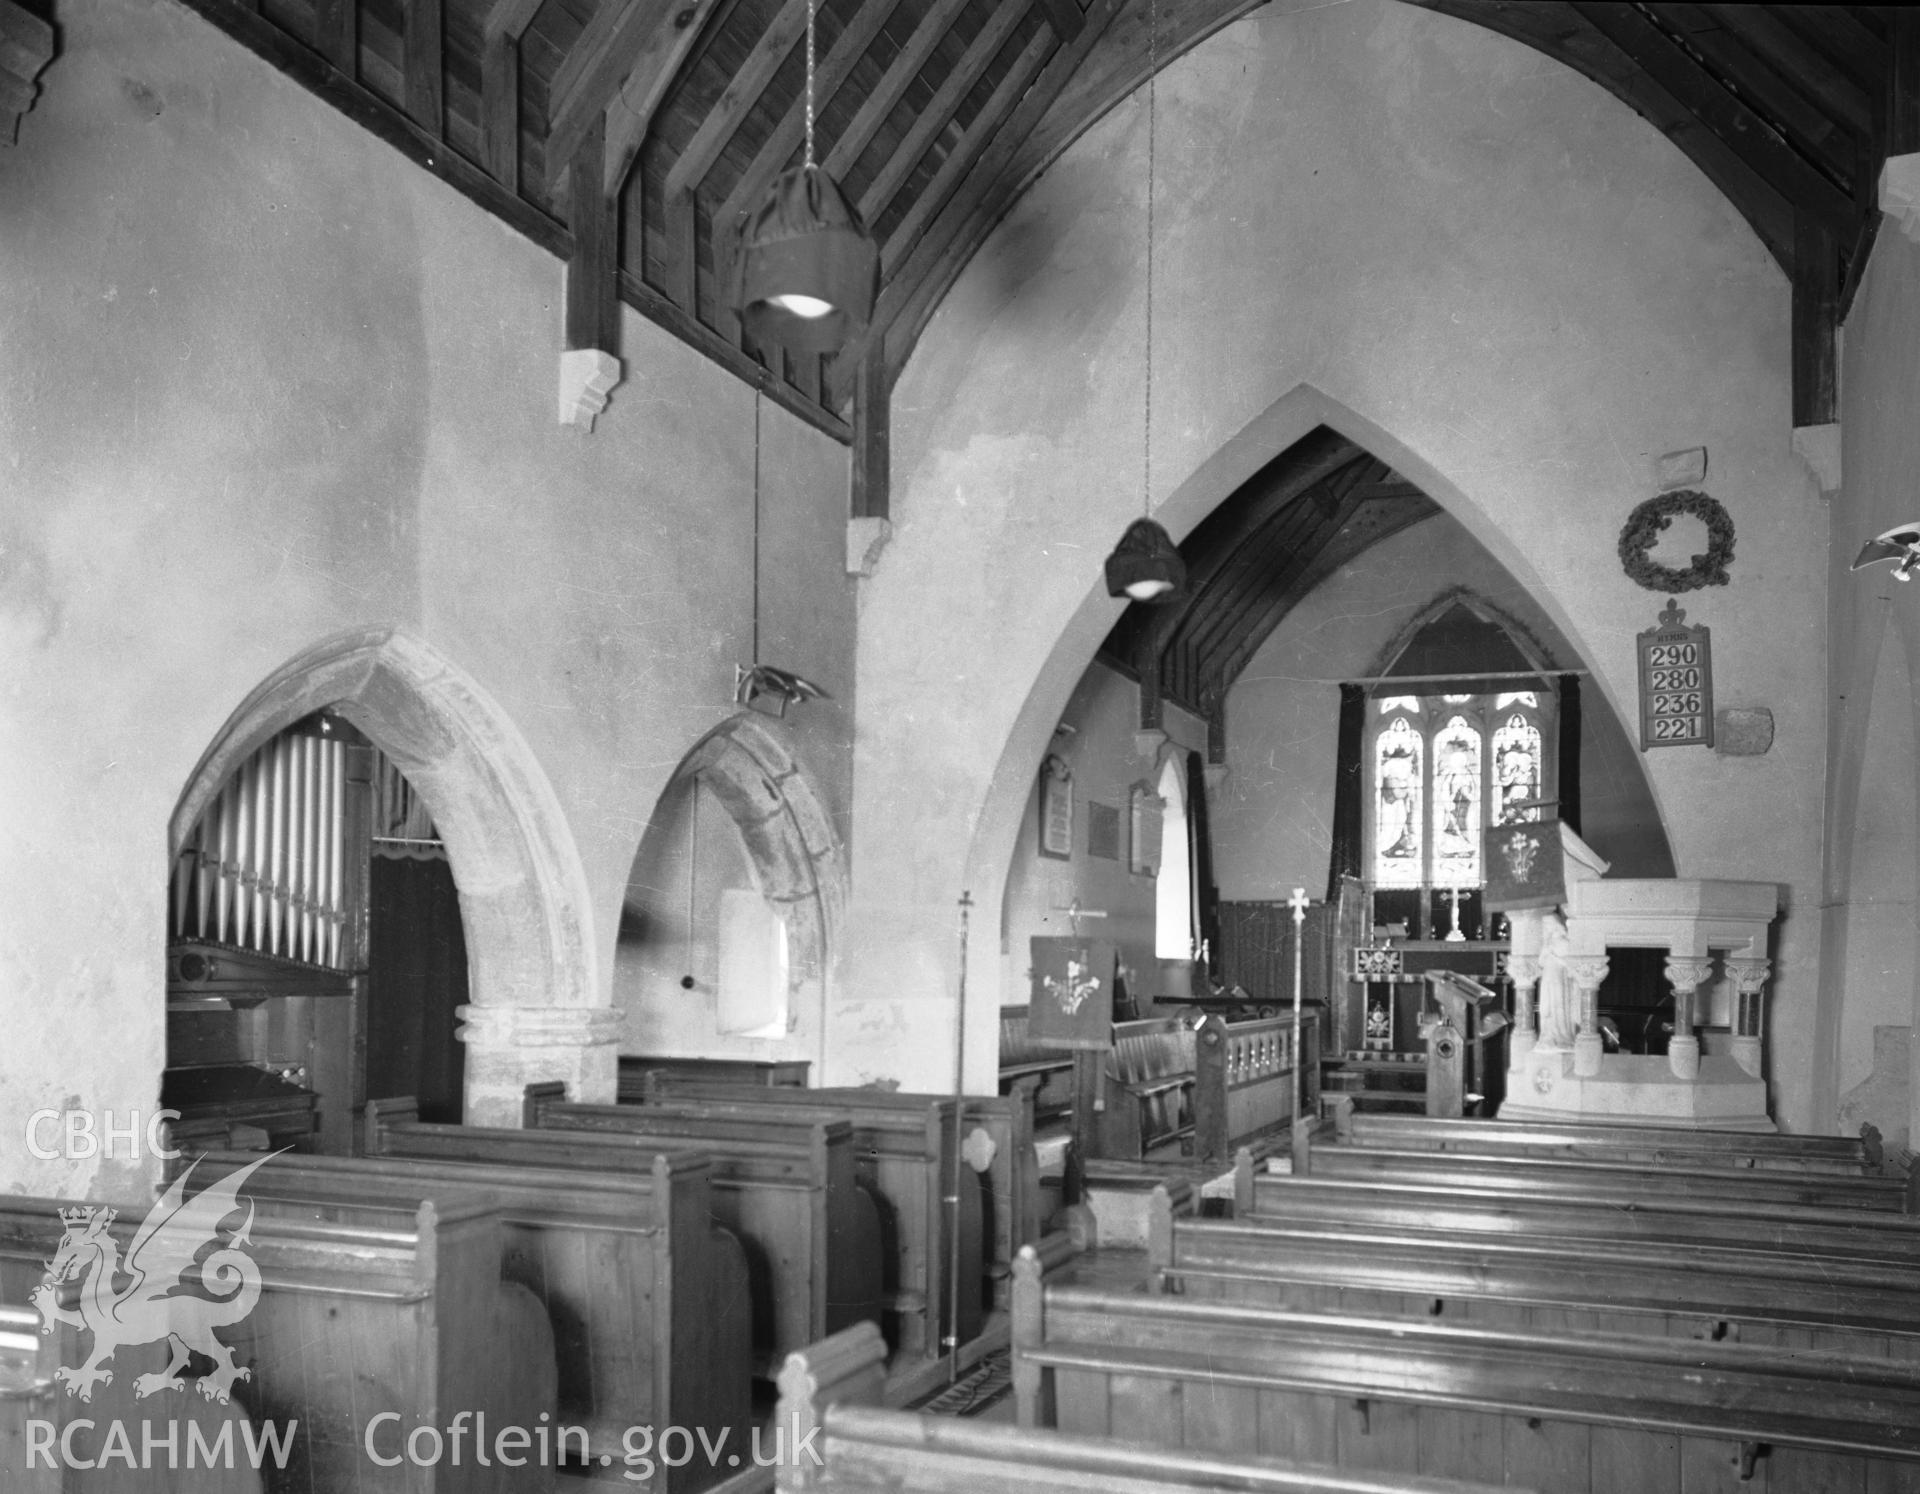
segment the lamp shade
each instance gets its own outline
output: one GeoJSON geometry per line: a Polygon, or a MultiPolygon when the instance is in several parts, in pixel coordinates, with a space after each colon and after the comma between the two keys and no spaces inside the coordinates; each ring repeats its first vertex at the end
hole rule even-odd
{"type": "Polygon", "coordinates": [[[734,300],[748,335],[759,345],[774,343],[796,353],[834,352],[869,322],[877,290],[879,254],[856,213],[831,178],[817,166],[800,166],[782,173],[743,227],[734,300]]]}
{"type": "Polygon", "coordinates": [[[1133,520],[1104,564],[1109,595],[1147,603],[1160,603],[1174,599],[1186,586],[1186,570],[1183,559],[1164,528],[1152,519],[1133,520]]]}

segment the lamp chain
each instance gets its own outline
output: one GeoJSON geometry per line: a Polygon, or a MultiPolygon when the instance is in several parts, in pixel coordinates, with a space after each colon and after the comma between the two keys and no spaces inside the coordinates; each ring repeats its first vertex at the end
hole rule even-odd
{"type": "Polygon", "coordinates": [[[815,163],[814,127],[815,123],[815,25],[817,0],[808,0],[805,60],[805,168],[812,169],[815,163]]]}
{"type": "Polygon", "coordinates": [[[761,530],[761,429],[762,395],[760,387],[756,384],[754,392],[753,524],[752,533],[752,651],[750,657],[751,664],[756,667],[760,662],[760,568],[761,530]]]}
{"type": "Polygon", "coordinates": [[[1146,255],[1144,414],[1143,447],[1143,517],[1151,518],[1151,492],[1153,385],[1154,200],[1155,191],[1156,117],[1155,81],[1157,69],[1157,0],[1149,0],[1148,148],[1148,177],[1146,197],[1146,255]]]}

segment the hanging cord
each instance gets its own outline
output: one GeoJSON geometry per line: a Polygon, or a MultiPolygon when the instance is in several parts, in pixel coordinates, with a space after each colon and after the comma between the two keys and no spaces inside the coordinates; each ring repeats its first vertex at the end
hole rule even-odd
{"type": "Polygon", "coordinates": [[[752,650],[750,656],[751,663],[756,666],[760,663],[760,571],[761,535],[761,427],[762,391],[756,383],[754,394],[753,520],[752,533],[752,650]]]}
{"type": "Polygon", "coordinates": [[[805,144],[804,165],[809,171],[815,166],[815,25],[817,0],[808,0],[805,58],[805,144]]]}
{"type": "Polygon", "coordinates": [[[1147,98],[1148,116],[1148,179],[1146,197],[1146,257],[1144,420],[1143,443],[1143,517],[1151,517],[1152,426],[1153,414],[1153,362],[1154,213],[1156,148],[1157,0],[1149,0],[1149,72],[1147,98]]]}

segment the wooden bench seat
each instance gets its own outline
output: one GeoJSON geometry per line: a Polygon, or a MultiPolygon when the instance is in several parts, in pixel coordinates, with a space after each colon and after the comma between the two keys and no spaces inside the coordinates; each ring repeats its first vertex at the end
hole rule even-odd
{"type": "Polygon", "coordinates": [[[369,1154],[384,1156],[542,1168],[651,1174],[656,1155],[710,1158],[712,1219],[738,1237],[746,1256],[752,1297],[756,1372],[771,1376],[784,1354],[879,1311],[876,1291],[881,1275],[881,1226],[871,1198],[856,1182],[851,1127],[824,1117],[805,1130],[742,1122],[718,1123],[695,1136],[472,1127],[418,1122],[411,1100],[369,1102],[365,1129],[369,1154]]]}
{"type": "Polygon", "coordinates": [[[1326,1224],[1354,1223],[1370,1228],[1526,1237],[1532,1235],[1675,1243],[1691,1241],[1747,1251],[1790,1252],[1831,1260],[1885,1260],[1897,1265],[1920,1259],[1920,1218],[1860,1209],[1839,1217],[1828,1210],[1754,1204],[1749,1201],[1637,1197],[1630,1192],[1579,1199],[1528,1199],[1493,1189],[1435,1188],[1354,1179],[1300,1178],[1256,1173],[1250,1161],[1236,1171],[1235,1217],[1263,1217],[1326,1224]]]}
{"type": "MultiPolygon", "coordinates": [[[[532,1494],[549,1489],[551,1468],[381,1466],[368,1459],[364,1443],[372,1417],[391,1411],[399,1419],[373,1428],[382,1456],[393,1455],[415,1427],[445,1428],[458,1410],[485,1415],[492,1427],[533,1426],[557,1410],[555,1359],[546,1313],[526,1289],[503,1280],[501,1223],[489,1197],[429,1187],[379,1203],[285,1200],[243,1193],[254,1205],[248,1252],[258,1268],[262,1289],[252,1313],[216,1333],[248,1376],[235,1381],[232,1405],[292,1436],[284,1470],[271,1474],[270,1488],[353,1489],[358,1494],[532,1494]]],[[[18,1301],[36,1288],[66,1232],[60,1199],[0,1198],[0,1300],[18,1301]]],[[[94,1417],[120,1387],[134,1388],[134,1371],[159,1372],[168,1362],[163,1344],[142,1355],[113,1356],[114,1377],[80,1413],[94,1417]]],[[[121,1209],[107,1231],[123,1259],[147,1210],[138,1204],[121,1209]]],[[[151,1417],[160,1403],[148,1397],[125,1420],[151,1417]]],[[[192,1388],[155,1392],[174,1401],[202,1399],[192,1388]]],[[[76,1346],[64,1364],[77,1367],[85,1357],[76,1346]]],[[[62,1393],[63,1410],[83,1405],[62,1393]]],[[[76,1302],[78,1281],[63,1289],[76,1302]]]]}
{"type": "Polygon", "coordinates": [[[1071,1490],[1099,1490],[1106,1494],[1172,1494],[1176,1491],[1236,1490],[1254,1494],[1490,1494],[1495,1485],[1408,1476],[1360,1476],[1249,1454],[1228,1455],[1148,1447],[1114,1438],[1094,1438],[882,1409],[877,1406],[884,1349],[873,1331],[858,1326],[792,1357],[782,1372],[778,1425],[792,1428],[812,1454],[781,1463],[777,1487],[785,1494],[900,1494],[904,1490],[954,1494],[1058,1494],[1071,1490]]]}
{"type": "Polygon", "coordinates": [[[811,1066],[810,1060],[772,1060],[622,1055],[618,1058],[617,1096],[622,1102],[644,1094],[651,1073],[669,1073],[694,1080],[761,1087],[806,1087],[811,1066]]]}
{"type": "MultiPolygon", "coordinates": [[[[555,1344],[559,1421],[588,1428],[590,1454],[622,1458],[624,1430],[632,1426],[681,1426],[714,1434],[751,1422],[751,1323],[746,1261],[737,1238],[711,1221],[709,1164],[701,1155],[655,1156],[649,1175],[405,1159],[281,1155],[264,1165],[249,1184],[254,1196],[352,1200],[407,1195],[434,1184],[482,1191],[497,1204],[503,1228],[503,1276],[529,1290],[545,1308],[555,1344]]],[[[699,1459],[682,1469],[662,1468],[655,1494],[703,1489],[721,1475],[699,1459]]],[[[245,1153],[211,1153],[202,1162],[217,1174],[258,1159],[245,1153]]]]}
{"type": "MultiPolygon", "coordinates": [[[[851,1121],[863,1174],[890,1205],[895,1232],[887,1281],[890,1296],[899,1306],[899,1344],[905,1353],[937,1358],[947,1331],[949,1222],[944,1199],[952,1192],[953,1098],[920,1093],[844,1088],[745,1094],[657,1075],[647,1104],[717,1114],[788,1110],[796,1117],[828,1113],[851,1121]]],[[[960,1168],[961,1282],[979,1284],[979,1293],[962,1291],[958,1337],[964,1342],[978,1335],[985,1299],[1002,1300],[1014,1250],[1039,1236],[1042,1221],[1038,1166],[1033,1144],[1032,1081],[1022,1081],[1005,1096],[966,1096],[963,1153],[975,1159],[960,1168]],[[975,1166],[987,1152],[984,1173],[975,1166]]]]}
{"type": "Polygon", "coordinates": [[[1531,1197],[1576,1197],[1628,1191],[1645,1198],[1669,1196],[1705,1199],[1746,1199],[1755,1203],[1838,1211],[1867,1210],[1901,1212],[1906,1204],[1906,1184],[1898,1179],[1785,1171],[1640,1163],[1512,1152],[1496,1153],[1315,1143],[1307,1162],[1309,1176],[1337,1178],[1362,1178],[1435,1187],[1496,1188],[1531,1197]]]}
{"type": "Polygon", "coordinates": [[[1336,1465],[1538,1484],[1564,1494],[1673,1494],[1711,1487],[1792,1493],[1920,1488],[1920,1366],[1816,1351],[1599,1333],[1568,1335],[1453,1327],[1438,1323],[1292,1312],[1249,1305],[1046,1282],[1036,1255],[1015,1265],[1014,1380],[1020,1425],[1126,1436],[1169,1447],[1225,1452],[1251,1448],[1336,1465]]]}
{"type": "Polygon", "coordinates": [[[1810,1260],[1800,1255],[1551,1238],[1525,1239],[1369,1231],[1353,1224],[1292,1224],[1273,1219],[1203,1220],[1188,1218],[1167,1198],[1155,1198],[1149,1208],[1149,1263],[1160,1290],[1304,1311],[1392,1316],[1547,1332],[1604,1331],[1836,1350],[1920,1362],[1920,1270],[1895,1275],[1880,1262],[1810,1260]]]}
{"type": "Polygon", "coordinates": [[[1193,1027],[1180,1018],[1150,1018],[1112,1024],[1112,1049],[1105,1055],[1101,1099],[1097,1112],[1097,1156],[1126,1160],[1142,1158],[1158,1148],[1191,1138],[1194,1122],[1195,1036],[1193,1027]]]}
{"type": "Polygon", "coordinates": [[[1869,1152],[1860,1138],[1763,1134],[1618,1124],[1588,1124],[1455,1120],[1405,1115],[1353,1113],[1341,1122],[1342,1137],[1356,1145],[1564,1156],[1691,1167],[1718,1166],[1817,1173],[1861,1174],[1869,1171],[1869,1152]]]}

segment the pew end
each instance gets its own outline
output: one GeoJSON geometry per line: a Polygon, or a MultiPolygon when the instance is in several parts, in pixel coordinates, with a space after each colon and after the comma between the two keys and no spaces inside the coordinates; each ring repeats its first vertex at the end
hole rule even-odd
{"type": "Polygon", "coordinates": [[[539,1128],[541,1112],[546,1105],[566,1102],[568,1093],[566,1082],[558,1080],[529,1082],[523,1090],[522,1126],[527,1129],[539,1128]]]}

